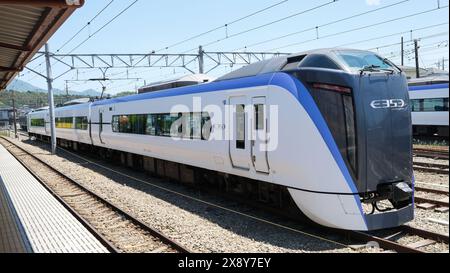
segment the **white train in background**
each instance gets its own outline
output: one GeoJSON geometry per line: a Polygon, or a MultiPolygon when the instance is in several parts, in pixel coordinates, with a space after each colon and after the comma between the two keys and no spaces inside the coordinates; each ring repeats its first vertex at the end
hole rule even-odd
{"type": "Polygon", "coordinates": [[[413,79],[409,81],[409,91],[411,103],[413,130],[414,136],[437,137],[443,137],[448,138],[449,134],[449,77],[448,76],[424,77],[426,78],[413,79]]]}

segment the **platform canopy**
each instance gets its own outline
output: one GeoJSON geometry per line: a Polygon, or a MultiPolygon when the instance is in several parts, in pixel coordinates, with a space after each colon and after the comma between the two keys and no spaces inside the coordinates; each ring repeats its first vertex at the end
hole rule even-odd
{"type": "Polygon", "coordinates": [[[0,0],[0,91],[4,90],[7,86],[14,78],[26,65],[33,57],[36,53],[52,36],[71,15],[75,10],[84,5],[84,0],[0,0]]]}

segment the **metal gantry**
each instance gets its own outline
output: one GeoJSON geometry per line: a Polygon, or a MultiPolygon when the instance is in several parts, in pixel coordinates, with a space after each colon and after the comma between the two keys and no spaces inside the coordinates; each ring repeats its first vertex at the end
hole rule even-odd
{"type": "MultiPolygon", "coordinates": [[[[103,71],[110,69],[153,68],[183,68],[194,74],[197,73],[208,73],[219,66],[224,65],[234,66],[237,65],[245,65],[283,55],[288,55],[288,53],[258,52],[204,52],[201,46],[197,54],[169,54],[159,53],[137,54],[49,54],[50,58],[54,60],[54,64],[58,63],[67,68],[64,72],[52,78],[55,80],[63,76],[72,70],[91,69],[99,69],[103,71]],[[213,65],[207,72],[205,66],[207,62],[213,65]]],[[[31,68],[27,67],[25,68],[42,76],[42,75],[31,68]]]]}

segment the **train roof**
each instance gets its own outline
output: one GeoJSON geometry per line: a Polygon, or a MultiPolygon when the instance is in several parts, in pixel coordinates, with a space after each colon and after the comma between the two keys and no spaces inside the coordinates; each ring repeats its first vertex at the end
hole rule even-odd
{"type": "Polygon", "coordinates": [[[410,86],[428,85],[437,84],[442,84],[449,83],[449,76],[447,75],[439,75],[435,76],[431,76],[419,78],[411,79],[408,82],[410,86]]]}
{"type": "Polygon", "coordinates": [[[139,93],[152,92],[167,89],[167,87],[172,88],[173,86],[178,87],[186,86],[204,83],[211,82],[217,78],[204,74],[191,74],[189,75],[184,75],[184,76],[168,80],[155,82],[149,84],[139,88],[139,93]]]}
{"type": "Polygon", "coordinates": [[[304,59],[306,56],[314,54],[327,55],[333,58],[333,52],[340,51],[355,51],[368,52],[367,50],[363,50],[344,48],[324,48],[318,49],[310,50],[289,55],[277,57],[271,59],[258,62],[248,65],[237,70],[229,73],[217,79],[217,81],[221,81],[258,75],[268,73],[280,71],[286,69],[288,63],[297,63],[304,59]]]}

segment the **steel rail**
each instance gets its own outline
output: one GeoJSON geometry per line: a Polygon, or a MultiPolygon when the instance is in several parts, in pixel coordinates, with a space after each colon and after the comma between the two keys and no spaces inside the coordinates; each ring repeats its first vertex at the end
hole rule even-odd
{"type": "MultiPolygon", "coordinates": [[[[68,210],[94,237],[109,251],[112,253],[119,253],[120,251],[107,239],[94,227],[87,221],[75,210],[61,197],[52,189],[32,170],[25,164],[21,158],[12,152],[8,151],[36,180],[60,203],[62,204],[64,208],[68,210]]],[[[10,143],[10,142],[2,136],[0,138],[4,139],[10,143]]],[[[24,150],[18,148],[22,151],[24,150]]]]}
{"type": "Polygon", "coordinates": [[[449,153],[446,151],[433,150],[417,148],[414,148],[413,150],[413,154],[416,156],[423,157],[441,159],[449,159],[449,153]]]}
{"type": "Polygon", "coordinates": [[[449,202],[447,201],[448,202],[437,200],[431,199],[420,197],[416,197],[414,198],[416,203],[427,203],[437,205],[443,207],[449,207],[449,202]]]}
{"type": "Polygon", "coordinates": [[[418,166],[414,166],[414,170],[417,171],[428,173],[443,174],[445,175],[446,174],[448,175],[449,174],[449,170],[438,169],[434,168],[424,167],[418,166]]]}
{"type": "MultiPolygon", "coordinates": [[[[174,249],[182,253],[190,253],[190,251],[179,243],[163,234],[159,231],[140,220],[135,216],[130,213],[123,210],[109,201],[100,196],[79,183],[73,179],[42,160],[23,148],[13,142],[2,136],[1,135],[1,139],[3,139],[26,154],[31,157],[35,160],[47,167],[60,176],[67,180],[98,200],[106,205],[118,213],[123,215],[144,230],[148,232],[159,239],[164,243],[170,246],[174,249]]],[[[112,246],[110,242],[100,235],[98,231],[89,224],[65,202],[54,191],[50,189],[50,192],[59,200],[63,201],[63,205],[69,208],[69,210],[75,212],[78,217],[76,218],[80,218],[82,222],[88,224],[88,226],[95,236],[97,236],[108,245],[108,248],[114,250],[114,252],[118,252],[116,248],[112,246]]],[[[23,163],[17,156],[10,152],[34,177],[48,189],[50,188],[40,179],[38,175],[23,163]]]]}
{"type": "Polygon", "coordinates": [[[430,163],[424,162],[413,162],[413,165],[424,167],[432,168],[443,169],[449,169],[449,165],[443,164],[430,163]]]}
{"type": "MultiPolygon", "coordinates": [[[[350,231],[326,228],[324,229],[341,235],[347,238],[366,243],[373,242],[377,242],[382,249],[395,251],[399,253],[426,253],[424,251],[404,245],[374,235],[367,232],[350,231]]],[[[84,161],[95,165],[106,170],[110,170],[122,176],[144,184],[153,185],[153,184],[127,174],[122,174],[111,169],[96,162],[89,160],[84,157],[61,148],[58,148],[61,150],[84,161]]],[[[438,238],[442,241],[445,241],[445,235],[439,235],[423,230],[415,229],[404,225],[398,228],[405,229],[409,229],[408,233],[413,233],[426,239],[438,238]],[[421,233],[426,236],[420,236],[421,233]]],[[[271,222],[239,212],[235,210],[222,207],[209,202],[204,202],[212,206],[234,212],[240,215],[249,217],[263,222],[272,224],[271,222]]],[[[273,223],[273,224],[282,228],[288,229],[293,231],[297,231],[296,229],[273,223]]],[[[193,198],[191,199],[202,202],[204,201],[193,198]]],[[[185,197],[192,198],[184,194],[180,194],[185,197]]],[[[336,243],[339,245],[344,245],[340,243],[336,243]]],[[[306,233],[301,231],[297,232],[306,233]]],[[[168,191],[172,192],[174,191],[170,190],[168,191]]]]}
{"type": "Polygon", "coordinates": [[[430,239],[439,242],[449,243],[449,235],[447,234],[443,234],[430,231],[413,227],[406,225],[402,225],[399,229],[410,234],[419,236],[426,239],[430,239]]]}
{"type": "Polygon", "coordinates": [[[431,193],[438,194],[449,195],[449,191],[447,190],[441,190],[428,188],[415,186],[415,190],[417,191],[431,193]]]}

